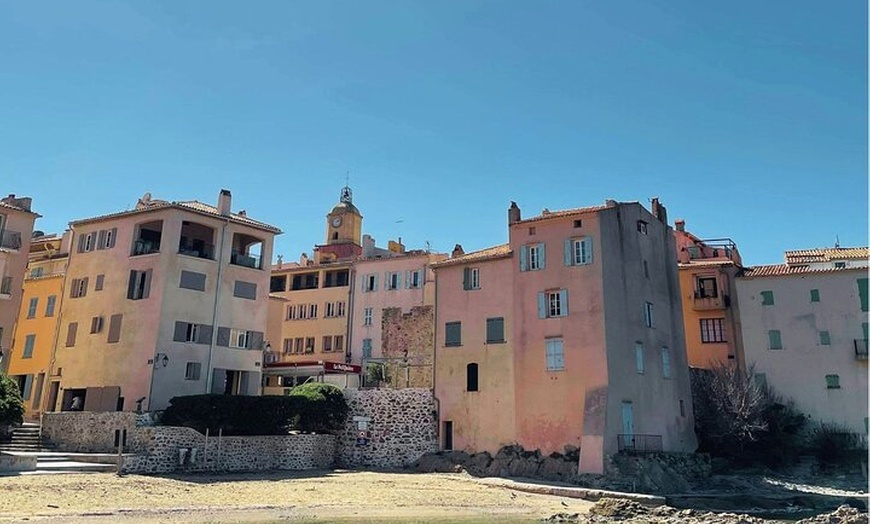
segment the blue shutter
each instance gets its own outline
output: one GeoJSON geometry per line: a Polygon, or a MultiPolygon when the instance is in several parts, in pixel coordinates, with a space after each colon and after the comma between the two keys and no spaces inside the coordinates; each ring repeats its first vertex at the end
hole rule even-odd
{"type": "Polygon", "coordinates": [[[564,254],[563,252],[564,259],[564,266],[573,266],[573,242],[570,238],[564,241],[564,254]]]}
{"type": "Polygon", "coordinates": [[[546,251],[544,243],[538,244],[539,256],[539,269],[543,270],[546,266],[546,251]]]}
{"type": "Polygon", "coordinates": [[[405,283],[404,287],[407,289],[410,288],[411,280],[411,271],[407,270],[405,272],[405,283]]]}
{"type": "Polygon", "coordinates": [[[583,241],[586,247],[586,260],[583,262],[590,265],[593,261],[593,244],[591,236],[590,238],[585,238],[583,241]]]}
{"type": "Polygon", "coordinates": [[[539,318],[547,318],[547,304],[546,295],[543,291],[538,294],[538,312],[539,318]]]}
{"type": "Polygon", "coordinates": [[[520,271],[527,271],[528,267],[529,251],[528,246],[521,246],[520,251],[520,271]]]}
{"type": "Polygon", "coordinates": [[[31,396],[32,383],[33,375],[29,374],[25,375],[24,388],[23,387],[22,398],[24,400],[29,400],[31,396]]]}
{"type": "Polygon", "coordinates": [[[464,268],[463,271],[463,289],[466,290],[470,289],[470,268],[464,268]]]}
{"type": "Polygon", "coordinates": [[[373,282],[372,291],[377,291],[378,287],[378,274],[376,273],[372,275],[373,277],[373,282]]]}
{"type": "Polygon", "coordinates": [[[561,308],[561,316],[568,316],[568,293],[566,289],[563,289],[559,291],[560,302],[561,308]]]}

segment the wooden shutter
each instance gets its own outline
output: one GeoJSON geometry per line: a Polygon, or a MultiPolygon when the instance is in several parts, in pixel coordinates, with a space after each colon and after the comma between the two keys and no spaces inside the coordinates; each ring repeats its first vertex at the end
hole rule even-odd
{"type": "Polygon", "coordinates": [[[106,230],[100,230],[98,234],[97,240],[97,244],[96,248],[99,250],[100,249],[104,249],[104,247],[106,236],[106,230]]]}
{"type": "Polygon", "coordinates": [[[205,291],[206,274],[183,270],[181,272],[179,287],[199,291],[205,291]]]}
{"type": "Polygon", "coordinates": [[[71,322],[68,326],[68,330],[66,342],[66,347],[72,347],[75,345],[77,329],[77,322],[71,322]]]}
{"type": "Polygon", "coordinates": [[[539,265],[538,269],[545,269],[546,265],[546,251],[544,242],[539,244],[538,243],[539,261],[539,265]]]}
{"type": "Polygon", "coordinates": [[[471,269],[469,268],[464,268],[463,271],[463,289],[466,290],[470,289],[471,285],[471,269]]]}
{"type": "Polygon", "coordinates": [[[113,248],[115,245],[117,234],[117,228],[113,228],[109,231],[111,231],[111,235],[109,244],[108,244],[107,248],[113,248]]]}
{"type": "Polygon", "coordinates": [[[593,245],[592,238],[587,237],[583,239],[585,258],[583,261],[584,264],[591,264],[593,261],[593,245]]]}
{"type": "Polygon", "coordinates": [[[546,293],[542,292],[538,292],[538,314],[539,318],[544,319],[542,318],[547,318],[547,300],[546,293]]]}
{"type": "Polygon", "coordinates": [[[150,288],[152,277],[152,270],[148,268],[144,275],[144,283],[143,288],[142,299],[148,298],[150,294],[150,288]]]}
{"type": "Polygon", "coordinates": [[[859,292],[859,296],[861,311],[865,312],[868,311],[868,292],[868,278],[861,278],[857,280],[857,284],[859,292]]]}
{"type": "Polygon", "coordinates": [[[173,341],[180,342],[185,342],[186,340],[187,327],[188,323],[180,321],[175,322],[174,330],[173,341]]]}
{"type": "Polygon", "coordinates": [[[80,235],[78,239],[77,248],[77,252],[81,253],[84,252],[84,249],[86,237],[85,235],[80,235]]]}
{"type": "Polygon", "coordinates": [[[96,276],[95,285],[94,291],[100,291],[103,289],[104,283],[104,274],[101,274],[96,276]]]}
{"type": "Polygon", "coordinates": [[[216,344],[218,346],[225,347],[229,347],[230,329],[226,327],[218,327],[217,339],[216,344]]]}
{"type": "Polygon", "coordinates": [[[529,250],[528,246],[521,246],[520,251],[519,263],[520,265],[520,271],[527,271],[528,269],[529,250]]]}
{"type": "Polygon", "coordinates": [[[128,286],[127,299],[133,299],[135,291],[137,276],[137,271],[131,269],[128,281],[128,286]]]}
{"type": "Polygon", "coordinates": [[[29,400],[31,395],[32,383],[33,375],[29,374],[25,376],[24,385],[22,397],[23,400],[29,400]]]}
{"type": "Polygon", "coordinates": [[[213,326],[211,325],[200,324],[197,338],[196,343],[203,344],[210,344],[212,339],[213,333],[213,326]]]}
{"type": "Polygon", "coordinates": [[[116,314],[111,316],[110,323],[107,340],[108,343],[115,343],[119,342],[120,338],[121,329],[122,321],[122,314],[116,314]]]}
{"type": "Polygon", "coordinates": [[[566,289],[559,290],[561,312],[560,316],[568,316],[568,293],[566,289]]]}
{"type": "Polygon", "coordinates": [[[573,258],[573,245],[574,241],[572,239],[568,239],[564,241],[564,252],[563,250],[564,264],[566,266],[572,266],[574,261],[573,258]]]}
{"type": "Polygon", "coordinates": [[[247,341],[249,349],[259,350],[263,348],[264,332],[252,331],[248,333],[247,341]]]}

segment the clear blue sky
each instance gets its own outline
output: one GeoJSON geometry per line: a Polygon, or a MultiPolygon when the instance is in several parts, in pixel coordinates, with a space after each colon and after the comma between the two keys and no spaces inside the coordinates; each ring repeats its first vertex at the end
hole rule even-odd
{"type": "Polygon", "coordinates": [[[146,190],[158,199],[215,201],[221,187],[233,191],[235,208],[284,229],[275,247],[288,261],[325,239],[325,213],[336,203],[347,172],[367,231],[381,244],[400,234],[408,246],[448,251],[458,242],[470,251],[506,241],[506,207],[515,199],[525,214],[602,203],[607,198],[645,203],[655,195],[699,237],[733,237],[749,264],[779,263],[783,250],[834,245],[868,244],[867,3],[854,0],[823,3],[805,0],[704,2],[694,0],[556,1],[279,1],[29,2],[1,0],[0,11],[0,192],[33,196],[42,231],[61,231],[69,220],[130,208],[146,190]]]}

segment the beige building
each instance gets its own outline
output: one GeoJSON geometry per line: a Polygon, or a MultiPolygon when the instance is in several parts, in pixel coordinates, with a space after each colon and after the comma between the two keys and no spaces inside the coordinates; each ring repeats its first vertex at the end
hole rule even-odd
{"type": "Polygon", "coordinates": [[[216,207],[196,201],[171,202],[152,199],[147,193],[132,210],[70,222],[73,235],[52,375],[52,392],[45,410],[68,409],[77,396],[85,410],[103,411],[165,408],[173,396],[210,393],[259,394],[267,313],[268,268],[263,266],[271,257],[274,236],[281,230],[248,217],[245,212],[231,213],[231,192],[222,189],[216,207]]]}
{"type": "Polygon", "coordinates": [[[778,393],[795,402],[797,408],[818,423],[832,423],[844,426],[851,432],[866,434],[868,407],[868,247],[786,251],[786,264],[756,266],[746,269],[737,279],[737,291],[741,309],[742,337],[747,366],[753,366],[757,379],[767,383],[778,393]]]}
{"type": "Polygon", "coordinates": [[[35,220],[40,216],[31,211],[31,198],[25,197],[17,198],[11,194],[0,199],[0,356],[0,371],[6,370],[8,360],[4,357],[13,344],[14,328],[21,304],[23,287],[31,237],[35,220]]]}

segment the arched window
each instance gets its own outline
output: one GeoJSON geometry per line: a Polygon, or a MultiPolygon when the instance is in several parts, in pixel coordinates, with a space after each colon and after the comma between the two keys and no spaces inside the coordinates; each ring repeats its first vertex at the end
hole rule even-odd
{"type": "Polygon", "coordinates": [[[478,363],[469,363],[466,370],[467,380],[467,385],[466,390],[469,392],[478,391],[478,363]]]}

